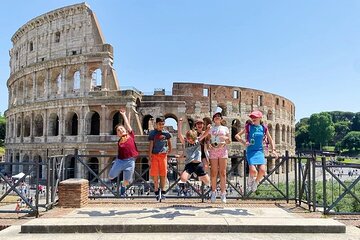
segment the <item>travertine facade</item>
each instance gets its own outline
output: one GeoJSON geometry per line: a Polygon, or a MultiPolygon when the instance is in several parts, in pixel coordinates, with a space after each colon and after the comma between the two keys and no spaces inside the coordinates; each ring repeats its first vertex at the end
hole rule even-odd
{"type": "MultiPolygon", "coordinates": [[[[106,43],[102,34],[95,15],[86,4],[77,4],[49,12],[33,19],[20,28],[12,37],[13,47],[10,51],[10,65],[11,73],[7,83],[9,94],[9,107],[5,114],[7,121],[6,144],[6,161],[15,162],[26,162],[33,159],[44,163],[49,156],[60,154],[73,154],[75,148],[84,154],[115,154],[117,138],[113,129],[116,124],[123,121],[118,112],[119,107],[125,107],[131,118],[131,123],[137,135],[138,146],[142,153],[146,153],[147,144],[146,136],[142,136],[149,128],[149,119],[160,115],[177,120],[180,116],[190,122],[185,128],[190,128],[195,118],[200,117],[210,119],[216,107],[222,107],[224,118],[233,135],[243,126],[250,111],[256,109],[263,111],[265,120],[280,152],[287,150],[294,154],[294,122],[295,108],[293,103],[286,98],[259,90],[237,87],[190,83],[173,83],[172,95],[165,95],[165,90],[161,89],[156,90],[153,95],[145,95],[136,90],[121,90],[113,65],[113,47],[106,43]]],[[[88,174],[81,165],[75,166],[74,159],[70,156],[66,164],[69,169],[69,177],[80,177],[88,174]]],[[[94,157],[87,160],[95,171],[114,159],[110,157],[98,158],[94,157]]],[[[231,152],[237,154],[243,150],[238,143],[232,143],[231,152]]],[[[26,171],[26,166],[14,166],[10,171],[15,174],[20,171],[26,171]]],[[[39,176],[43,178],[45,168],[39,176]]],[[[104,173],[102,177],[106,178],[108,173],[104,173]]]]}

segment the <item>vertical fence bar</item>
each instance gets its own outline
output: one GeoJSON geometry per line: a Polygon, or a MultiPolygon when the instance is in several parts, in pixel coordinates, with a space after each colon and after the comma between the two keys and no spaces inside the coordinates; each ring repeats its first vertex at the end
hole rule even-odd
{"type": "Polygon", "coordinates": [[[316,211],[316,207],[317,203],[316,198],[316,155],[315,158],[313,162],[312,163],[312,180],[311,178],[312,182],[312,195],[313,209],[314,213],[316,211]]]}
{"type": "Polygon", "coordinates": [[[298,176],[297,169],[297,159],[295,156],[294,161],[294,192],[295,204],[297,204],[298,192],[298,188],[297,190],[298,184],[298,179],[297,181],[298,176]]]}
{"type": "Polygon", "coordinates": [[[324,157],[322,157],[322,166],[323,182],[323,211],[324,215],[327,211],[326,208],[327,210],[327,192],[326,175],[326,158],[324,157]]]}
{"type": "Polygon", "coordinates": [[[38,218],[39,216],[39,160],[37,160],[35,161],[36,175],[36,180],[35,178],[36,183],[35,186],[36,184],[35,195],[35,209],[36,207],[35,217],[38,218]]]}
{"type": "Polygon", "coordinates": [[[285,174],[286,180],[286,202],[289,203],[289,153],[286,149],[285,156],[285,160],[286,176],[285,174]]]}
{"type": "Polygon", "coordinates": [[[46,190],[46,204],[48,205],[50,201],[50,183],[51,175],[51,171],[50,171],[53,159],[53,157],[49,157],[51,158],[48,158],[48,160],[46,164],[47,172],[46,190]]]}
{"type": "Polygon", "coordinates": [[[246,185],[247,180],[247,176],[246,172],[247,164],[246,154],[246,150],[244,150],[243,153],[244,158],[243,165],[243,170],[244,174],[243,177],[244,175],[243,180],[243,190],[244,188],[243,194],[244,192],[243,197],[245,198],[247,194],[247,183],[246,185]]]}

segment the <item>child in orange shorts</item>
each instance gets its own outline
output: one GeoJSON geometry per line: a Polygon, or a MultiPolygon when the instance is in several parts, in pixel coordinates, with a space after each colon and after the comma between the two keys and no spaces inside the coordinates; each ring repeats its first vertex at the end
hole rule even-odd
{"type": "Polygon", "coordinates": [[[160,195],[163,200],[164,199],[166,179],[167,173],[167,154],[171,152],[172,145],[170,139],[172,136],[168,131],[164,130],[165,122],[165,117],[157,117],[156,120],[156,125],[154,130],[150,131],[148,139],[150,141],[149,148],[149,160],[148,164],[150,165],[150,176],[153,178],[155,195],[157,200],[160,200],[160,195]],[[159,177],[160,179],[160,191],[159,188],[159,177]],[[161,191],[161,194],[158,192],[161,191]]]}

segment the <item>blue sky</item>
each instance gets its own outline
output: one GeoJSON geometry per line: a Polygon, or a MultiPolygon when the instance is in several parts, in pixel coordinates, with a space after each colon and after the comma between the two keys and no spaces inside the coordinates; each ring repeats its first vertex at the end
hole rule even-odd
{"type": "MultiPolygon", "coordinates": [[[[360,1],[354,0],[340,1],[336,0],[304,0],[300,1],[278,0],[256,0],[252,1],[230,0],[91,0],[87,2],[98,17],[106,41],[114,46],[114,66],[117,72],[120,86],[132,86],[146,93],[151,93],[156,88],[164,88],[170,92],[173,82],[194,82],[254,88],[281,95],[296,103],[296,120],[323,111],[360,111],[360,25],[360,1]]],[[[0,59],[0,113],[7,109],[8,97],[6,83],[9,76],[9,50],[12,46],[11,37],[20,27],[33,18],[54,9],[80,2],[68,0],[17,0],[2,2],[1,12],[0,59]]]]}

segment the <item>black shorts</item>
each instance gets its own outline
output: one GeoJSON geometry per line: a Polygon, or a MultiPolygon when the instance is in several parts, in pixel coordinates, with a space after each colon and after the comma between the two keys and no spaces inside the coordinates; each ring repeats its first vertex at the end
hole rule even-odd
{"type": "Polygon", "coordinates": [[[185,165],[185,167],[184,171],[185,171],[191,175],[193,173],[195,173],[198,177],[205,176],[206,174],[205,170],[204,170],[202,162],[194,162],[196,163],[191,162],[185,165]]]}

